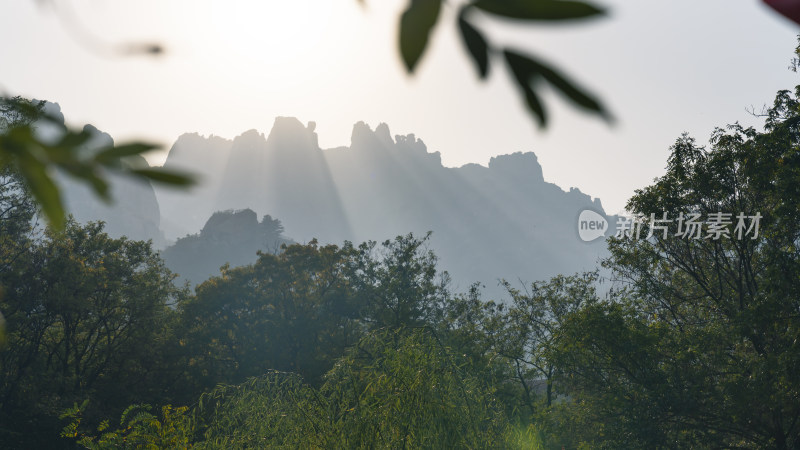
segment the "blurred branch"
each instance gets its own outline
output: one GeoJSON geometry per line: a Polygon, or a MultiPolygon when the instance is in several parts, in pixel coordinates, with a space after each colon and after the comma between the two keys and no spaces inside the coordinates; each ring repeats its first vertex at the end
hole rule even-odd
{"type": "MultiPolygon", "coordinates": [[[[549,64],[507,48],[495,49],[487,39],[483,31],[469,19],[475,10],[480,14],[526,22],[564,22],[597,18],[605,14],[604,10],[587,2],[566,0],[474,0],[460,7],[457,17],[457,23],[463,43],[478,72],[478,77],[483,80],[488,79],[492,57],[499,54],[504,58],[530,113],[542,128],[547,126],[548,116],[539,91],[542,80],[561,93],[576,106],[599,116],[609,122],[613,122],[613,117],[600,101],[549,64]]],[[[399,45],[400,53],[408,73],[413,74],[427,47],[432,33],[438,21],[443,0],[409,0],[407,8],[400,18],[399,45]]]]}
{"type": "Polygon", "coordinates": [[[65,31],[70,34],[75,41],[85,49],[97,55],[105,57],[148,56],[159,56],[165,53],[165,48],[158,42],[134,42],[112,43],[92,33],[89,28],[82,24],[69,1],[43,0],[38,0],[39,6],[50,8],[59,19],[63,26],[65,31]]]}

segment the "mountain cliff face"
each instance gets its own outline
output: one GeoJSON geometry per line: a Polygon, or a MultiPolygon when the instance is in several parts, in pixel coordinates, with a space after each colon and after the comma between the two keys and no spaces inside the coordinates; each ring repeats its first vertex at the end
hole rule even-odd
{"type": "Polygon", "coordinates": [[[252,129],[230,141],[184,134],[176,143],[165,165],[171,168],[194,169],[210,179],[201,196],[157,193],[162,205],[163,229],[196,231],[203,225],[198,216],[208,217],[213,210],[250,208],[259,214],[270,214],[281,219],[290,238],[303,243],[317,237],[322,242],[382,240],[402,234],[433,232],[431,246],[441,258],[440,267],[452,273],[456,289],[464,290],[474,281],[484,282],[491,292],[496,292],[498,278],[529,281],[594,268],[606,249],[602,239],[590,244],[580,241],[575,230],[578,214],[586,207],[602,212],[601,203],[575,189],[566,191],[544,180],[543,171],[534,153],[516,153],[492,158],[487,167],[471,163],[459,168],[443,167],[439,152],[429,152],[425,144],[414,135],[392,137],[387,125],[380,124],[373,130],[362,122],[354,126],[349,147],[320,150],[313,122],[305,125],[293,118],[277,118],[268,137],[252,129]]]}
{"type": "Polygon", "coordinates": [[[233,208],[251,208],[262,213],[269,213],[279,218],[294,237],[306,240],[316,237],[325,242],[337,242],[353,238],[344,210],[325,157],[318,145],[313,123],[306,127],[296,119],[278,117],[267,139],[253,129],[234,139],[230,156],[214,206],[218,210],[233,208]]]}
{"type": "MultiPolygon", "coordinates": [[[[155,247],[162,247],[167,244],[164,235],[160,228],[161,218],[159,204],[152,186],[147,180],[140,180],[112,173],[108,173],[108,178],[112,203],[105,203],[97,198],[93,190],[84,184],[58,172],[57,180],[60,185],[65,208],[78,222],[101,221],[106,222],[105,231],[114,238],[125,236],[137,240],[152,240],[155,247]]],[[[81,151],[91,154],[101,148],[114,145],[112,137],[89,124],[84,127],[92,137],[81,151]]],[[[59,131],[50,124],[43,123],[38,131],[44,135],[58,136],[59,131]]],[[[46,108],[49,113],[63,120],[59,104],[47,102],[46,108]]],[[[137,159],[136,164],[145,168],[147,162],[139,155],[129,158],[129,160],[137,159]]]]}
{"type": "Polygon", "coordinates": [[[194,174],[198,177],[199,183],[186,190],[158,189],[158,201],[162,211],[166,212],[161,219],[161,228],[168,239],[173,240],[198,231],[214,211],[214,201],[225,173],[224,169],[230,156],[232,141],[215,136],[204,137],[197,134],[186,134],[180,136],[170,149],[165,166],[194,174]]]}

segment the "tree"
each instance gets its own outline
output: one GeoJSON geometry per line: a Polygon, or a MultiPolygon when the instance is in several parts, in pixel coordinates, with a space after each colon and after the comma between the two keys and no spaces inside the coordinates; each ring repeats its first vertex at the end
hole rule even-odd
{"type": "Polygon", "coordinates": [[[533,282],[529,291],[522,292],[504,280],[504,285],[511,298],[511,304],[506,308],[500,308],[494,319],[495,329],[490,334],[497,337],[494,346],[496,352],[511,361],[514,367],[515,376],[524,390],[525,402],[534,414],[535,395],[531,391],[531,386],[538,382],[544,384],[544,407],[551,407],[554,399],[553,382],[559,369],[549,356],[561,326],[570,315],[598,300],[595,288],[598,277],[597,271],[581,275],[567,276],[559,275],[546,282],[533,282]]]}
{"type": "Polygon", "coordinates": [[[172,285],[172,276],[148,243],[111,238],[103,232],[102,224],[93,222],[83,227],[69,221],[63,231],[48,230],[43,238],[29,241],[23,257],[14,262],[13,269],[3,273],[4,294],[0,307],[6,314],[8,345],[0,354],[0,412],[3,418],[3,440],[25,446],[33,445],[31,440],[42,439],[38,446],[55,437],[34,429],[57,417],[60,410],[76,401],[95,396],[103,397],[104,402],[97,407],[107,412],[128,404],[135,397],[151,398],[162,394],[160,383],[166,383],[167,369],[154,374],[153,367],[168,368],[170,337],[166,328],[174,313],[172,307],[185,294],[172,285]]]}
{"type": "MultiPolygon", "coordinates": [[[[7,168],[0,170],[0,301],[3,297],[3,287],[9,277],[26,267],[26,259],[29,254],[30,243],[34,236],[36,227],[34,222],[36,215],[36,206],[27,193],[17,174],[7,168]]],[[[5,346],[5,320],[0,308],[0,351],[5,346]]]]}
{"type": "Polygon", "coordinates": [[[359,313],[348,272],[349,261],[354,251],[350,244],[340,248],[334,245],[320,246],[314,241],[306,245],[290,245],[277,254],[260,253],[258,261],[252,265],[235,268],[223,267],[221,275],[210,279],[197,287],[197,296],[180,307],[186,334],[184,340],[193,377],[204,388],[210,388],[220,382],[241,382],[250,377],[259,375],[270,369],[296,372],[314,384],[330,368],[335,358],[343,354],[345,348],[357,341],[361,326],[357,322],[359,313]]]}
{"type": "MultiPolygon", "coordinates": [[[[2,166],[0,170],[0,252],[0,275],[9,273],[12,269],[12,265],[28,247],[34,232],[36,215],[36,205],[24,183],[20,174],[8,167],[2,166]]],[[[30,102],[17,97],[12,99],[0,99],[0,131],[17,126],[30,124],[40,112],[44,102],[30,102]]],[[[0,279],[0,287],[4,283],[0,279]]]]}
{"type": "Polygon", "coordinates": [[[610,240],[611,257],[606,263],[626,285],[614,302],[595,305],[578,313],[563,328],[559,363],[572,368],[565,380],[573,386],[573,395],[591,403],[587,419],[615,445],[655,447],[682,446],[796,448],[800,443],[800,324],[800,252],[796,249],[800,236],[800,106],[800,86],[793,94],[782,90],[767,113],[764,131],[734,125],[713,132],[710,151],[697,145],[690,137],[682,136],[673,147],[665,175],[649,187],[636,191],[627,208],[643,221],[640,236],[610,240]],[[702,216],[699,239],[687,231],[693,213],[702,216]]]}
{"type": "Polygon", "coordinates": [[[494,396],[495,390],[458,355],[445,345],[431,328],[399,329],[371,331],[338,359],[319,387],[308,385],[298,374],[271,371],[237,385],[222,384],[201,395],[193,409],[162,407],[162,418],[151,414],[149,405],[133,405],[124,411],[120,424],[123,428],[112,430],[108,420],[101,421],[96,433],[81,430],[85,403],[69,409],[62,417],[72,419],[61,434],[87,448],[132,448],[174,446],[198,448],[434,448],[455,446],[461,448],[541,448],[539,434],[534,426],[518,427],[504,414],[503,407],[494,396]]]}
{"type": "MultiPolygon", "coordinates": [[[[199,448],[288,447],[313,448],[424,448],[448,446],[463,448],[507,447],[517,436],[510,427],[500,405],[492,396],[492,388],[461,366],[457,357],[441,344],[430,329],[396,329],[376,331],[365,336],[339,360],[325,378],[325,382],[318,390],[303,384],[301,379],[291,374],[273,372],[238,386],[222,386],[203,396],[199,402],[198,415],[205,429],[203,442],[197,444],[199,448]]],[[[529,440],[523,448],[536,448],[529,440]]]]}
{"type": "Polygon", "coordinates": [[[532,283],[528,289],[520,290],[503,281],[511,300],[504,302],[484,301],[480,299],[478,285],[473,286],[467,295],[460,295],[447,301],[444,320],[439,324],[440,334],[456,354],[463,355],[470,368],[495,388],[494,394],[506,409],[506,414],[522,426],[535,426],[541,433],[541,441],[554,448],[577,447],[578,441],[568,439],[576,433],[565,432],[565,421],[571,415],[562,411],[569,400],[568,385],[557,381],[562,373],[571,367],[561,365],[561,360],[553,354],[558,350],[563,326],[576,314],[599,301],[595,289],[598,279],[596,272],[568,276],[556,276],[549,280],[532,283]]]}
{"type": "MultiPolygon", "coordinates": [[[[2,287],[4,275],[9,273],[24,265],[19,261],[26,253],[35,228],[36,206],[19,174],[10,168],[0,165],[0,300],[3,295],[2,287]]],[[[0,131],[19,125],[28,124],[33,121],[43,106],[42,102],[30,102],[17,97],[12,99],[0,99],[0,131]]],[[[5,328],[5,320],[0,309],[0,351],[6,343],[5,328]]]]}
{"type": "Polygon", "coordinates": [[[425,325],[437,315],[447,295],[447,278],[437,272],[433,253],[422,249],[427,240],[408,235],[384,242],[379,249],[374,242],[365,243],[356,248],[352,244],[320,246],[317,242],[284,246],[279,254],[261,253],[255,264],[234,268],[223,266],[220,276],[211,278],[197,287],[196,297],[182,304],[181,313],[185,329],[184,343],[193,379],[202,388],[210,388],[220,382],[240,382],[269,370],[296,372],[313,385],[319,385],[323,374],[330,369],[333,363],[369,329],[425,325]]]}
{"type": "Polygon", "coordinates": [[[448,296],[449,275],[445,272],[440,273],[436,267],[437,257],[425,246],[431,235],[430,231],[422,238],[417,238],[412,234],[397,237],[393,240],[385,240],[378,249],[375,242],[368,242],[360,245],[351,271],[354,275],[354,283],[365,309],[363,318],[374,328],[391,327],[417,326],[435,321],[441,310],[444,301],[448,296]]]}
{"type": "Polygon", "coordinates": [[[98,436],[91,436],[81,433],[79,429],[82,418],[82,414],[88,403],[86,400],[80,405],[76,405],[61,415],[61,419],[72,419],[71,423],[65,427],[61,437],[77,439],[77,444],[89,449],[138,449],[189,448],[194,432],[192,419],[187,412],[187,407],[174,408],[168,405],[161,408],[161,416],[157,417],[149,411],[153,408],[148,404],[130,406],[121,414],[120,425],[124,428],[109,430],[110,426],[109,421],[103,421],[97,428],[98,436]]]}

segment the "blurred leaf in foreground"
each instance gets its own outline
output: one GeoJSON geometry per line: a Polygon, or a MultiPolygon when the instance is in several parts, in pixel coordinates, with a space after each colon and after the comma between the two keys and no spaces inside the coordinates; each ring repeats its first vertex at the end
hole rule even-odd
{"type": "MultiPolygon", "coordinates": [[[[602,117],[608,122],[612,122],[610,114],[593,95],[583,89],[552,67],[531,57],[520,54],[508,48],[494,48],[484,33],[470,17],[474,14],[495,18],[541,23],[555,22],[559,23],[597,18],[605,15],[605,10],[588,2],[568,0],[474,0],[459,7],[456,20],[460,35],[468,55],[476,67],[479,79],[488,79],[491,56],[502,54],[531,114],[543,129],[548,123],[547,112],[541,100],[540,80],[544,80],[577,106],[602,117]]],[[[428,45],[442,12],[442,7],[450,5],[439,0],[409,0],[400,20],[399,33],[399,46],[402,59],[408,73],[413,74],[428,45]]]]}

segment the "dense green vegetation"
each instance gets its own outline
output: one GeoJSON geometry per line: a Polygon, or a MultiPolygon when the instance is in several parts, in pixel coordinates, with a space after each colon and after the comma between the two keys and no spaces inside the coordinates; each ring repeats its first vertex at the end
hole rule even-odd
{"type": "Polygon", "coordinates": [[[641,239],[610,238],[611,256],[603,263],[614,275],[614,282],[601,283],[597,273],[560,276],[525,287],[506,282],[508,298],[485,301],[477,285],[465,293],[450,292],[446,273],[439,273],[426,236],[402,236],[381,243],[284,245],[279,253],[261,253],[254,264],[224,269],[191,292],[179,288],[149,243],[109,238],[98,224],[80,225],[70,222],[58,232],[37,227],[35,206],[16,173],[7,169],[0,184],[0,308],[6,320],[0,370],[0,444],[11,449],[83,446],[89,448],[229,448],[262,447],[317,448],[451,447],[464,448],[798,448],[800,444],[800,276],[800,92],[779,92],[762,132],[736,125],[716,131],[707,150],[685,135],[674,144],[665,175],[632,196],[628,210],[645,219],[641,239]],[[670,222],[665,231],[648,225],[650,217],[704,216],[731,212],[727,239],[677,237],[684,223],[670,222]],[[736,238],[736,214],[761,215],[759,232],[736,238]]]}

